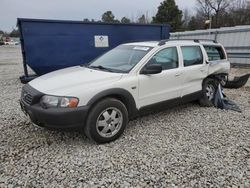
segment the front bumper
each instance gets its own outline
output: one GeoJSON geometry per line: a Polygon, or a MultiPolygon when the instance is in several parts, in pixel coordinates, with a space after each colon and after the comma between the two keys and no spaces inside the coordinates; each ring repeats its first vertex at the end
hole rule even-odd
{"type": "MultiPolygon", "coordinates": [[[[32,101],[29,105],[24,99],[24,97],[21,97],[20,104],[22,111],[27,115],[28,115],[33,123],[39,126],[51,128],[60,128],[58,129],[66,128],[70,128],[83,127],[85,123],[87,116],[89,108],[88,106],[79,107],[75,108],[49,108],[45,109],[41,107],[38,101],[38,100],[34,100],[34,102],[32,101]]],[[[36,99],[38,95],[34,95],[34,93],[38,93],[35,89],[30,86],[26,86],[26,91],[28,90],[29,94],[31,89],[34,96],[32,97],[36,99]]],[[[39,95],[40,98],[42,95],[40,92],[39,95]]]]}

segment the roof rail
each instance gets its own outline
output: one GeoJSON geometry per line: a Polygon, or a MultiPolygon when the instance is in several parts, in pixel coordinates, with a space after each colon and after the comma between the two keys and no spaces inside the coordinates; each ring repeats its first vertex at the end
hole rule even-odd
{"type": "Polygon", "coordinates": [[[160,46],[164,45],[167,43],[165,42],[174,41],[193,41],[197,43],[200,43],[200,41],[209,41],[214,43],[218,43],[217,42],[216,40],[208,39],[165,39],[167,40],[162,40],[157,44],[160,46]]]}

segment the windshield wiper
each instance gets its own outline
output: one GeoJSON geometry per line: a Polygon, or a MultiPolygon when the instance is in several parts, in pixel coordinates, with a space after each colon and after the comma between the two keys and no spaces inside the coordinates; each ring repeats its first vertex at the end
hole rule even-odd
{"type": "Polygon", "coordinates": [[[115,72],[111,69],[106,67],[104,67],[100,65],[96,66],[87,66],[88,68],[92,68],[96,69],[105,70],[111,72],[115,72]]]}

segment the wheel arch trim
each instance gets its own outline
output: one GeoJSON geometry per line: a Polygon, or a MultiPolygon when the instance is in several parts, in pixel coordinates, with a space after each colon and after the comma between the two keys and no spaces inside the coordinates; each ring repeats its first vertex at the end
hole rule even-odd
{"type": "Polygon", "coordinates": [[[136,105],[134,98],[130,92],[124,89],[120,88],[111,88],[113,89],[108,89],[100,92],[95,95],[91,98],[87,104],[87,106],[88,106],[92,107],[95,103],[103,99],[108,97],[112,97],[117,99],[124,103],[128,111],[129,117],[131,119],[137,116],[138,112],[138,108],[137,110],[136,105]]]}

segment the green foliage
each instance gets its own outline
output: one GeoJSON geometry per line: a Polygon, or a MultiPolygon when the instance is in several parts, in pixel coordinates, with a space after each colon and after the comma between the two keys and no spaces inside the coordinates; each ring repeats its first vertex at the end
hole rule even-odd
{"type": "Polygon", "coordinates": [[[126,23],[124,24],[131,23],[131,20],[129,18],[125,17],[124,16],[121,20],[121,23],[126,23]]]}
{"type": "Polygon", "coordinates": [[[109,11],[105,12],[102,16],[102,20],[103,22],[114,23],[115,21],[115,17],[112,12],[113,11],[109,11]]]}
{"type": "Polygon", "coordinates": [[[203,29],[203,24],[201,20],[194,16],[192,16],[190,20],[186,29],[190,30],[203,29]]]}
{"type": "Polygon", "coordinates": [[[138,18],[138,23],[143,24],[147,23],[146,22],[146,18],[144,14],[142,16],[138,18]]]}
{"type": "Polygon", "coordinates": [[[178,7],[175,2],[175,0],[164,0],[160,5],[158,8],[158,11],[155,17],[153,17],[153,23],[170,24],[172,28],[172,31],[176,31],[181,28],[182,24],[182,12],[178,7]]]}
{"type": "Polygon", "coordinates": [[[91,21],[87,18],[84,18],[83,21],[85,22],[89,22],[91,21]]]}
{"type": "Polygon", "coordinates": [[[119,23],[121,22],[117,19],[116,19],[112,22],[115,23],[119,23]]]}
{"type": "Polygon", "coordinates": [[[13,29],[9,35],[11,37],[20,37],[20,34],[18,29],[13,29]]]}

